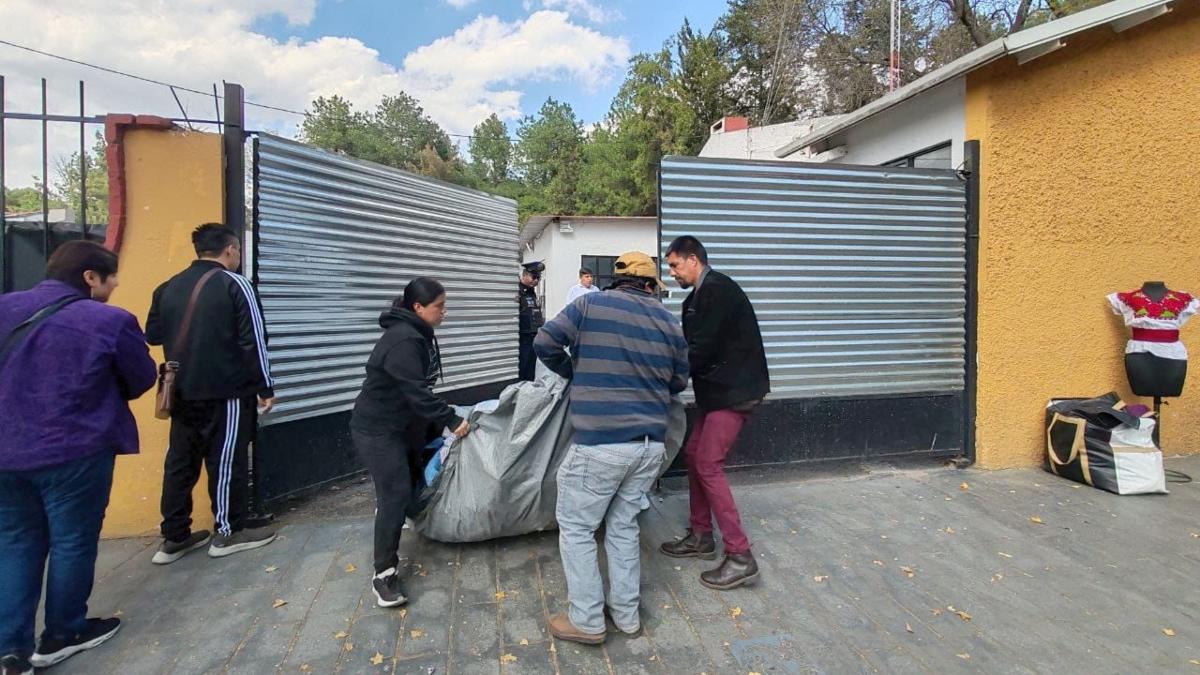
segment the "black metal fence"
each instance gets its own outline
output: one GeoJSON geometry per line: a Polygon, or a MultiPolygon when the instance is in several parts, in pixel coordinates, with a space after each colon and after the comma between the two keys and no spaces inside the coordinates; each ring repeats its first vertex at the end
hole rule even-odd
{"type": "Polygon", "coordinates": [[[104,240],[107,226],[107,184],[88,184],[104,177],[105,157],[88,150],[89,131],[102,133],[104,116],[87,116],[85,83],[80,80],[78,90],[78,115],[50,114],[49,109],[47,79],[41,79],[41,112],[10,111],[7,107],[6,77],[0,75],[0,291],[28,289],[42,280],[47,259],[60,244],[73,239],[104,240]],[[31,188],[15,189],[10,186],[6,152],[10,143],[8,123],[13,120],[38,123],[41,134],[40,182],[31,188]],[[74,125],[78,130],[79,150],[68,159],[57,163],[58,178],[51,177],[50,129],[52,125],[74,125]],[[32,190],[37,193],[33,209],[27,201],[32,190]],[[21,196],[20,203],[9,196],[21,196]]]}

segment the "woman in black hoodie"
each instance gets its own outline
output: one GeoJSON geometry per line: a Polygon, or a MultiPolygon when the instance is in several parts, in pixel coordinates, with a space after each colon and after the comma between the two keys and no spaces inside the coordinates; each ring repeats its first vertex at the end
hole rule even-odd
{"type": "Polygon", "coordinates": [[[421,475],[419,461],[421,449],[447,427],[460,436],[468,434],[469,426],[448,404],[433,393],[432,388],[441,376],[440,354],[434,328],[442,323],[446,314],[446,294],[443,286],[436,279],[421,277],[409,282],[404,292],[379,319],[384,331],[366,365],[367,376],[353,410],[351,429],[354,446],[374,481],[377,503],[374,533],[374,570],[373,589],[380,607],[402,606],[407,600],[398,572],[398,548],[404,522],[414,498],[415,479],[421,475]]]}

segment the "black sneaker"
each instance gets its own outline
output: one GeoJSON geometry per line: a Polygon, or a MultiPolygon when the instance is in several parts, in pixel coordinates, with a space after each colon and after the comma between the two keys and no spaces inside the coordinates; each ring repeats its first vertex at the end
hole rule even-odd
{"type": "Polygon", "coordinates": [[[271,543],[276,538],[276,532],[267,528],[259,528],[255,529],[244,529],[229,535],[223,535],[219,534],[214,537],[208,551],[209,556],[215,558],[224,557],[236,553],[262,547],[271,543]]]}
{"type": "Polygon", "coordinates": [[[372,588],[377,600],[377,606],[384,608],[396,607],[406,604],[407,600],[400,577],[395,568],[391,568],[373,577],[372,588]]]}
{"type": "Polygon", "coordinates": [[[29,660],[11,653],[0,658],[0,675],[33,675],[34,671],[34,667],[29,660]]]}
{"type": "Polygon", "coordinates": [[[151,562],[155,564],[162,565],[173,563],[192,551],[201,548],[209,543],[211,539],[211,533],[205,530],[201,530],[193,533],[183,540],[178,542],[168,540],[164,540],[158,551],[154,555],[151,562]]]}
{"type": "Polygon", "coordinates": [[[114,617],[105,619],[89,618],[84,632],[71,638],[57,638],[51,637],[42,639],[30,661],[38,668],[48,668],[76,654],[99,646],[114,636],[118,631],[121,624],[120,619],[114,617]]]}

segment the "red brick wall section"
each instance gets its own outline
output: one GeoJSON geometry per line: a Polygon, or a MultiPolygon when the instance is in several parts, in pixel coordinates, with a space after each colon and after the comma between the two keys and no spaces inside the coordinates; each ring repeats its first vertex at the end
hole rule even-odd
{"type": "Polygon", "coordinates": [[[105,246],[114,252],[119,252],[126,222],[125,158],[123,143],[124,134],[134,128],[166,130],[174,129],[174,124],[169,120],[161,117],[148,115],[110,114],[105,117],[106,158],[109,186],[108,225],[105,246]]]}

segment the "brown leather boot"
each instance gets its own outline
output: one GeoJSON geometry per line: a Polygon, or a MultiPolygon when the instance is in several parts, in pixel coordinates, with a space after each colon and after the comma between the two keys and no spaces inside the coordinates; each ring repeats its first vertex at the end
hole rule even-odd
{"type": "Polygon", "coordinates": [[[561,613],[549,617],[549,630],[554,637],[562,640],[591,645],[598,645],[605,642],[607,635],[607,630],[596,634],[586,632],[575,626],[566,613],[561,613]]]}
{"type": "Polygon", "coordinates": [[[676,558],[700,558],[713,561],[717,556],[714,538],[712,532],[696,535],[690,528],[684,538],[664,543],[660,547],[661,552],[668,556],[676,558]]]}
{"type": "Polygon", "coordinates": [[[700,578],[702,585],[715,590],[729,590],[752,582],[759,577],[759,568],[752,554],[728,554],[723,562],[717,569],[702,573],[700,578]]]}

